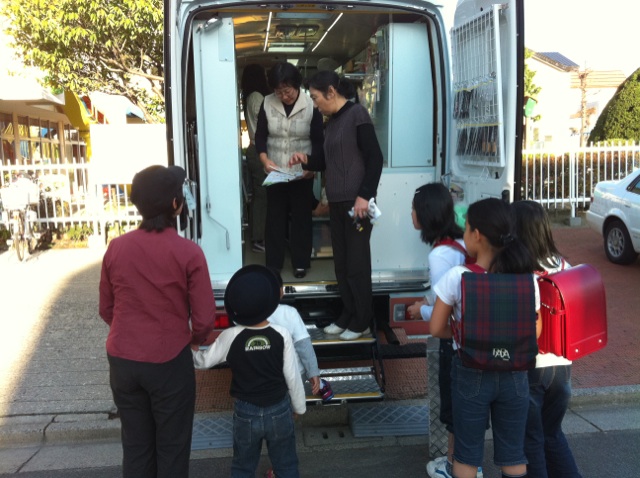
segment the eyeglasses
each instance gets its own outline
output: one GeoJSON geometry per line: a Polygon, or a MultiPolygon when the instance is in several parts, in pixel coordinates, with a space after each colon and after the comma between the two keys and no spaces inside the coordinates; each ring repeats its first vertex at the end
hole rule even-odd
{"type": "Polygon", "coordinates": [[[291,97],[295,95],[297,91],[297,90],[291,87],[287,87],[285,88],[275,89],[274,92],[275,95],[280,98],[287,97],[291,97]]]}

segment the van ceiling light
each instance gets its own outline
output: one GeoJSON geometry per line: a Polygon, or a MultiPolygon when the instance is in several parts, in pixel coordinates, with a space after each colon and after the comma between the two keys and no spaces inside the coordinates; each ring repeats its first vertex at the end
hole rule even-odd
{"type": "Polygon", "coordinates": [[[307,20],[307,19],[314,20],[328,20],[332,17],[330,13],[312,13],[290,12],[276,12],[276,19],[284,19],[307,20]]]}
{"type": "Polygon", "coordinates": [[[273,43],[269,45],[268,50],[269,52],[278,53],[302,53],[306,47],[304,43],[273,43]]]}
{"type": "Polygon", "coordinates": [[[318,42],[312,49],[312,53],[322,42],[326,36],[337,23],[343,15],[343,13],[340,13],[338,17],[336,19],[330,26],[318,42]]]}
{"type": "Polygon", "coordinates": [[[269,12],[269,14],[267,26],[265,35],[265,39],[263,48],[263,52],[267,50],[269,34],[271,24],[272,16],[272,12],[269,12]]]}

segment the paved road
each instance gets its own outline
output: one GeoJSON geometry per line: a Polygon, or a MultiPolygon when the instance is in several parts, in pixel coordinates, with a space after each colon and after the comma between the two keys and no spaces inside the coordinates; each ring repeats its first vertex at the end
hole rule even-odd
{"type": "MultiPolygon", "coordinates": [[[[120,450],[117,421],[106,419],[113,405],[108,384],[108,367],[104,350],[107,328],[97,316],[97,294],[102,250],[82,249],[39,252],[21,264],[12,252],[0,253],[0,464],[0,476],[49,477],[119,477],[120,450]]],[[[640,477],[637,448],[640,426],[640,370],[638,366],[640,323],[637,319],[640,302],[637,286],[640,282],[640,261],[628,267],[616,266],[607,262],[602,251],[602,238],[585,228],[553,230],[560,248],[572,264],[590,262],[603,273],[607,290],[610,329],[609,345],[603,350],[574,364],[574,385],[576,400],[566,424],[577,459],[585,478],[613,475],[628,478],[640,477]]],[[[428,450],[424,438],[396,437],[365,441],[348,437],[332,441],[323,446],[307,444],[301,432],[299,449],[304,476],[423,476],[428,450]]],[[[230,449],[193,452],[194,477],[228,474],[230,449]]],[[[487,468],[486,478],[497,476],[491,468],[487,468]]]]}
{"type": "MultiPolygon", "coordinates": [[[[369,447],[357,449],[317,450],[299,453],[301,477],[310,478],[324,478],[328,477],[343,478],[401,478],[426,476],[424,465],[426,460],[425,447],[421,445],[406,445],[408,446],[369,447]]],[[[613,476],[620,478],[638,478],[640,466],[640,456],[637,452],[637,445],[640,441],[640,430],[625,430],[621,431],[589,433],[569,436],[569,441],[578,462],[583,478],[599,478],[613,476]]],[[[28,471],[28,463],[22,472],[14,474],[0,474],[0,477],[31,478],[119,478],[121,474],[120,466],[39,471],[28,471]]],[[[205,478],[230,476],[230,459],[225,457],[196,459],[191,462],[190,478],[205,478]]],[[[82,454],[91,455],[86,458],[101,459],[100,453],[110,453],[107,449],[100,450],[78,445],[67,447],[60,447],[48,455],[51,460],[65,460],[67,456],[82,454]]],[[[492,467],[485,467],[485,478],[499,478],[497,471],[492,467]]],[[[488,441],[484,456],[492,456],[492,444],[488,441]]],[[[259,472],[264,472],[268,465],[266,459],[262,459],[259,472]]],[[[260,473],[256,476],[264,476],[260,473]]]]}

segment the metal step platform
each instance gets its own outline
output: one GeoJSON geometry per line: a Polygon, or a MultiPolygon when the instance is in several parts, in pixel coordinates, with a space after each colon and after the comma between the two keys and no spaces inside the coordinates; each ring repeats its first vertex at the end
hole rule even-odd
{"type": "Polygon", "coordinates": [[[192,436],[192,450],[201,450],[215,448],[231,448],[233,445],[233,421],[232,412],[227,413],[229,414],[224,415],[201,418],[197,416],[194,420],[192,436]]]}
{"type": "Polygon", "coordinates": [[[427,405],[401,406],[386,405],[384,406],[373,406],[351,407],[349,411],[349,420],[352,432],[355,437],[388,436],[417,435],[429,435],[429,409],[427,405]]]}
{"type": "Polygon", "coordinates": [[[338,335],[333,335],[325,334],[323,330],[314,325],[307,324],[306,327],[311,339],[313,346],[340,345],[367,344],[372,344],[376,342],[376,338],[371,334],[366,335],[352,341],[341,340],[338,335]]]}
{"type": "MultiPolygon", "coordinates": [[[[375,378],[375,372],[373,367],[353,367],[351,368],[339,368],[325,369],[321,370],[321,377],[329,382],[335,396],[329,401],[324,403],[339,403],[349,401],[370,401],[381,400],[384,398],[384,394],[375,378]]],[[[305,381],[304,385],[305,389],[306,400],[308,404],[315,403],[319,404],[323,402],[320,396],[312,394],[310,382],[305,381]]]]}

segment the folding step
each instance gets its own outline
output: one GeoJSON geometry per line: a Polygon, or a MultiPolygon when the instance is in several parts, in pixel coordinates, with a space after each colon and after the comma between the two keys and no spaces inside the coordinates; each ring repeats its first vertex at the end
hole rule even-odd
{"type": "Polygon", "coordinates": [[[414,435],[429,435],[429,410],[427,405],[401,406],[386,405],[384,406],[369,406],[353,407],[349,409],[349,420],[354,437],[391,436],[414,435]]]}
{"type": "Polygon", "coordinates": [[[323,330],[315,325],[307,324],[306,327],[311,338],[312,344],[315,346],[340,345],[369,344],[376,343],[376,339],[371,333],[367,336],[363,336],[357,339],[348,341],[340,339],[338,335],[333,335],[325,334],[323,330]]]}
{"type": "MultiPolygon", "coordinates": [[[[349,401],[360,401],[383,400],[384,394],[376,380],[375,371],[373,367],[353,367],[349,368],[342,368],[322,369],[320,376],[329,382],[334,393],[334,396],[329,403],[337,403],[349,401]]],[[[312,394],[310,382],[304,382],[307,403],[322,402],[321,397],[312,394]]]]}

